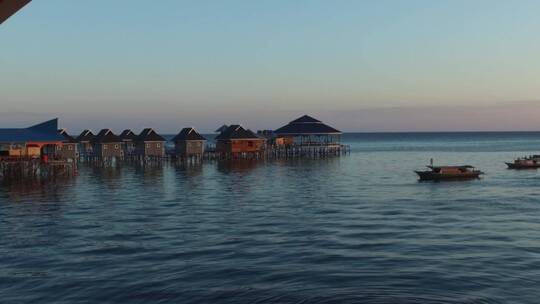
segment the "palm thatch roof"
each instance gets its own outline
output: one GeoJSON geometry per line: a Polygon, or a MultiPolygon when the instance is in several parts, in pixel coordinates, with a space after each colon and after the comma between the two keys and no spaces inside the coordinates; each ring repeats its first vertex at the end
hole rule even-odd
{"type": "Polygon", "coordinates": [[[305,115],[292,121],[288,124],[274,131],[278,135],[300,136],[309,135],[328,135],[341,134],[342,132],[332,127],[327,125],[320,121],[308,115],[305,115]]]}

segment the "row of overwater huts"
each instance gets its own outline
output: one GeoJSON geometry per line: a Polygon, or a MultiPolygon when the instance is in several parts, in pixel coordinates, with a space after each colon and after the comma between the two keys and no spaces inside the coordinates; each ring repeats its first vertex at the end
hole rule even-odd
{"type": "Polygon", "coordinates": [[[225,158],[257,158],[267,156],[281,157],[340,154],[348,150],[341,143],[341,132],[308,115],[305,115],[274,131],[268,130],[254,132],[237,124],[223,126],[216,130],[217,135],[210,142],[192,127],[182,129],[171,141],[173,145],[167,145],[168,140],[151,128],[147,128],[137,134],[128,128],[117,135],[110,129],[103,129],[97,133],[87,130],[82,131],[78,136],[72,136],[64,129],[58,129],[58,120],[54,119],[28,128],[18,129],[0,129],[0,158],[31,158],[42,157],[58,159],[75,160],[141,159],[156,159],[169,158],[182,159],[225,158]]]}

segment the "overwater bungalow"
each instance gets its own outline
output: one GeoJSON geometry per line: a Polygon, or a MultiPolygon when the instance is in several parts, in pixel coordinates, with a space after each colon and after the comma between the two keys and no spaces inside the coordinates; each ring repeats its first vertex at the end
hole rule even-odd
{"type": "Polygon", "coordinates": [[[257,154],[264,151],[265,147],[266,139],[259,137],[252,131],[244,128],[240,125],[233,125],[229,126],[215,138],[216,142],[216,152],[223,154],[227,157],[235,157],[248,154],[257,154]]]}
{"type": "Polygon", "coordinates": [[[0,129],[0,157],[40,157],[48,149],[55,149],[56,145],[61,146],[64,140],[64,139],[58,132],[58,119],[54,119],[26,128],[6,128],[0,129]]]}
{"type": "Polygon", "coordinates": [[[137,136],[132,130],[128,129],[127,129],[123,131],[122,132],[119,136],[122,141],[122,147],[125,156],[130,156],[135,154],[136,148],[136,144],[137,136]]]}
{"type": "Polygon", "coordinates": [[[166,139],[160,135],[150,128],[146,128],[137,136],[136,143],[136,153],[138,156],[151,157],[165,157],[165,147],[166,139]]]}
{"type": "Polygon", "coordinates": [[[64,140],[61,146],[57,146],[56,153],[60,158],[65,159],[76,160],[78,157],[78,143],[76,139],[68,134],[67,130],[63,129],[61,129],[58,131],[61,136],[63,136],[64,140]]]}
{"type": "Polygon", "coordinates": [[[305,115],[290,122],[286,125],[274,131],[275,135],[275,145],[290,145],[313,146],[339,146],[340,144],[342,132],[308,115],[305,115]]]}
{"type": "Polygon", "coordinates": [[[122,147],[122,141],[119,136],[115,135],[110,129],[102,129],[92,140],[93,151],[93,155],[99,158],[103,159],[122,158],[124,154],[122,147]]]}
{"type": "Polygon", "coordinates": [[[88,156],[93,154],[93,146],[92,141],[94,140],[95,136],[90,130],[87,129],[81,132],[81,133],[76,139],[79,144],[79,148],[78,150],[80,154],[84,156],[88,156]]]}
{"type": "Polygon", "coordinates": [[[175,155],[184,158],[193,156],[198,157],[202,157],[205,150],[206,138],[197,132],[193,127],[189,127],[181,130],[173,139],[175,146],[175,155]]]}

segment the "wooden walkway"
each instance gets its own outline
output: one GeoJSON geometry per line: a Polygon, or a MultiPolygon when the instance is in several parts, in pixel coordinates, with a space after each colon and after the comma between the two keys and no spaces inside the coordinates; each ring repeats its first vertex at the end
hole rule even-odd
{"type": "Polygon", "coordinates": [[[290,145],[286,146],[280,145],[276,145],[266,146],[263,150],[255,152],[229,153],[220,152],[216,150],[214,145],[208,145],[203,154],[197,154],[186,156],[175,155],[173,150],[169,151],[163,156],[140,156],[132,155],[116,158],[114,157],[102,158],[92,155],[84,155],[79,157],[78,161],[91,164],[98,166],[113,166],[126,163],[131,164],[149,164],[167,162],[182,164],[198,164],[208,160],[231,160],[242,159],[253,160],[262,159],[267,160],[290,159],[306,158],[313,159],[319,159],[333,157],[337,157],[350,154],[350,146],[336,143],[337,144],[312,144],[290,145]]]}
{"type": "Polygon", "coordinates": [[[278,159],[309,158],[313,159],[335,157],[350,154],[350,145],[334,144],[332,145],[303,145],[277,146],[267,146],[264,150],[256,152],[230,153],[224,153],[216,151],[214,147],[210,147],[206,150],[203,158],[206,160],[223,160],[246,159],[267,159],[265,160],[278,159]]]}
{"type": "Polygon", "coordinates": [[[81,157],[77,160],[55,160],[43,161],[39,159],[31,158],[0,158],[0,182],[11,181],[40,180],[54,180],[57,178],[74,176],[77,172],[77,163],[80,162],[99,167],[109,167],[123,164],[142,165],[160,165],[165,162],[169,162],[182,165],[194,165],[213,160],[264,160],[297,159],[305,158],[314,159],[319,159],[342,156],[350,153],[350,147],[346,145],[337,144],[333,145],[301,145],[279,146],[268,146],[262,151],[247,153],[222,153],[217,151],[210,145],[203,155],[191,155],[188,157],[183,157],[168,153],[162,157],[150,157],[132,156],[120,158],[107,158],[103,159],[93,156],[87,156],[81,157]]]}

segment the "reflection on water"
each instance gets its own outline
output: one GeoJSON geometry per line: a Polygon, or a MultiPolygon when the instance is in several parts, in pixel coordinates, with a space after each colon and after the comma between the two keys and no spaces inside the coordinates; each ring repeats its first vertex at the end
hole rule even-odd
{"type": "Polygon", "coordinates": [[[248,172],[260,166],[264,166],[265,162],[261,160],[249,159],[241,159],[239,160],[226,160],[217,162],[217,168],[219,172],[226,173],[235,173],[248,172]]]}
{"type": "Polygon", "coordinates": [[[9,182],[3,182],[0,186],[0,195],[4,198],[11,202],[18,202],[30,199],[37,201],[57,201],[61,200],[66,196],[66,192],[70,192],[74,183],[73,177],[60,177],[53,180],[33,180],[9,182]]]}
{"type": "Polygon", "coordinates": [[[188,177],[192,177],[201,175],[203,172],[203,163],[199,162],[200,163],[174,163],[173,165],[177,172],[182,175],[188,177]]]}
{"type": "Polygon", "coordinates": [[[83,175],[83,170],[91,171],[92,177],[100,180],[101,181],[115,180],[121,178],[122,172],[122,166],[89,166],[79,165],[80,174],[83,175]]]}
{"type": "Polygon", "coordinates": [[[367,142],[364,135],[351,142],[353,153],[347,157],[313,160],[214,162],[186,165],[164,164],[160,166],[122,165],[107,167],[80,166],[79,175],[72,179],[47,183],[1,185],[0,192],[0,289],[4,303],[64,302],[195,303],[238,302],[307,303],[536,303],[539,293],[535,288],[540,282],[540,241],[534,232],[540,229],[539,171],[507,171],[503,161],[528,153],[531,139],[527,136],[516,139],[498,135],[477,145],[467,133],[461,138],[454,134],[449,139],[427,138],[405,140],[388,137],[367,142]],[[433,157],[445,163],[472,163],[487,173],[480,181],[419,184],[413,171],[433,157]],[[514,152],[502,147],[486,153],[484,147],[502,145],[513,141],[514,152]],[[441,150],[446,141],[460,147],[460,153],[441,150]]]}

